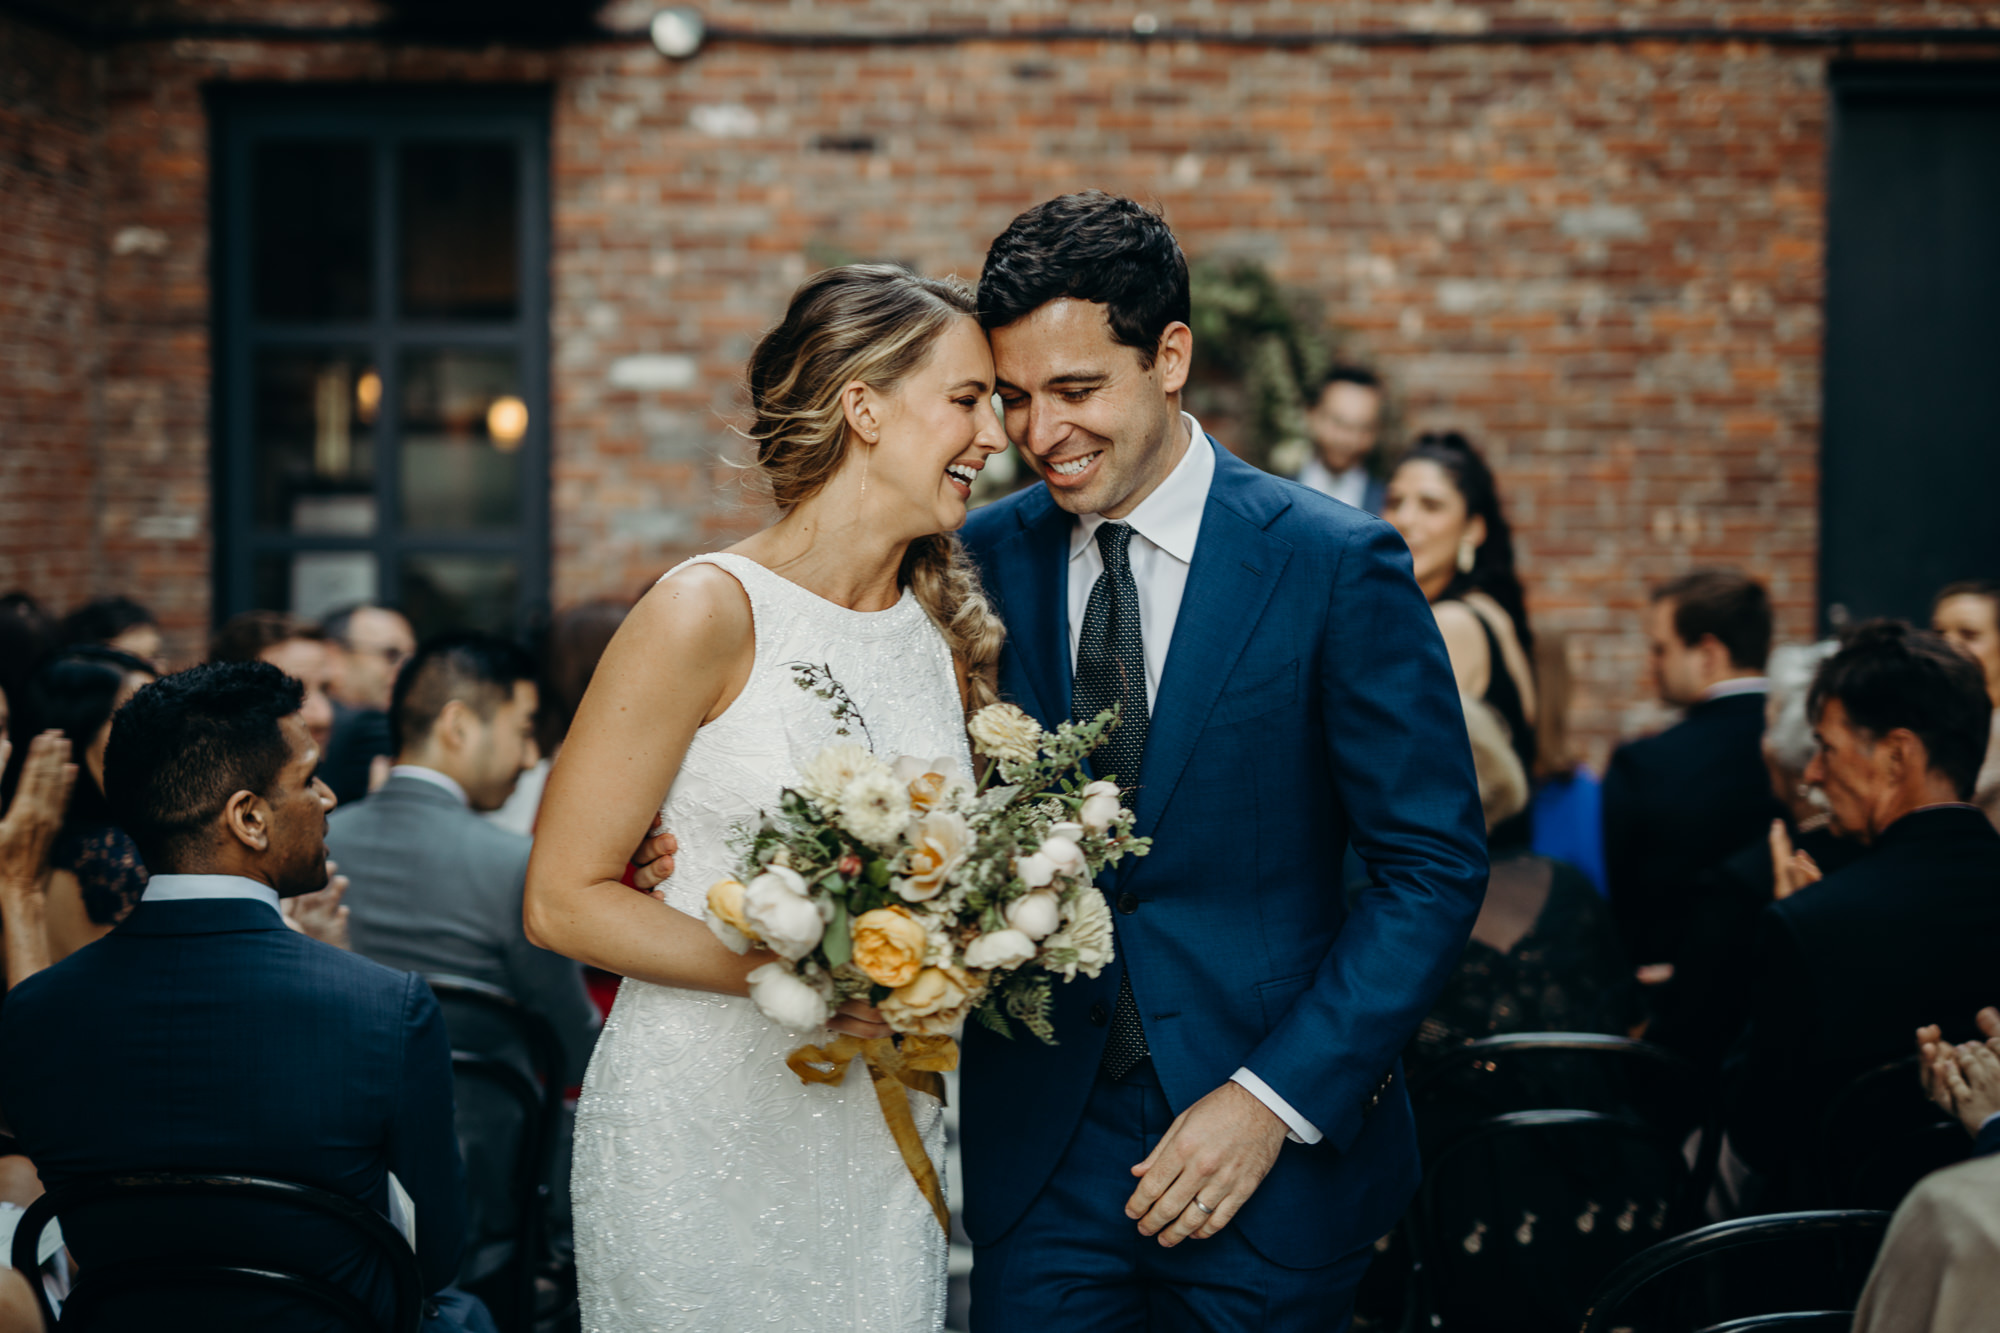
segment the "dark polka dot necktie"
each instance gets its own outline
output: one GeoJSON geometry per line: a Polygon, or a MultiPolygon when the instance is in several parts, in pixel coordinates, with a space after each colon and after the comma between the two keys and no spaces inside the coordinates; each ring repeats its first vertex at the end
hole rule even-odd
{"type": "MultiPolygon", "coordinates": [[[[1113,776],[1128,790],[1136,785],[1149,725],[1144,648],[1137,591],[1128,556],[1132,529],[1124,523],[1102,522],[1094,535],[1105,565],[1089,596],[1079,643],[1073,687],[1073,719],[1086,722],[1117,704],[1121,721],[1091,758],[1090,767],[1098,776],[1113,776]]],[[[1114,1081],[1122,1079],[1149,1054],[1127,970],[1123,972],[1101,1068],[1114,1081]]]]}

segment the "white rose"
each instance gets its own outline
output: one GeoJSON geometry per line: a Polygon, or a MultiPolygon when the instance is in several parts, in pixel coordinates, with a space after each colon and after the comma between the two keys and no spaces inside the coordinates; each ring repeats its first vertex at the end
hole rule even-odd
{"type": "Polygon", "coordinates": [[[1087,862],[1076,842],[1059,834],[1045,839],[1035,855],[1048,861],[1058,873],[1073,878],[1079,878],[1087,874],[1087,862]]]}
{"type": "Polygon", "coordinates": [[[1060,904],[1055,894],[1050,892],[1033,892],[1016,899],[1007,905],[1003,914],[1009,925],[1031,939],[1040,940],[1054,932],[1060,923],[1060,904]]]}
{"type": "Polygon", "coordinates": [[[806,894],[806,883],[795,871],[773,865],[749,883],[744,903],[744,915],[759,938],[782,957],[796,960],[811,952],[823,935],[825,925],[820,909],[806,894]]]}
{"type": "Polygon", "coordinates": [[[878,848],[894,843],[909,823],[912,813],[908,789],[885,769],[858,773],[841,792],[838,806],[840,823],[857,838],[878,848]]]}
{"type": "Polygon", "coordinates": [[[1106,833],[1122,809],[1119,790],[1116,784],[1108,781],[1093,781],[1082,790],[1083,801],[1077,818],[1085,828],[1099,835],[1106,833]]]}
{"type": "Polygon", "coordinates": [[[965,949],[963,960],[968,969],[979,971],[1016,966],[1034,957],[1037,950],[1035,943],[1019,929],[1005,929],[981,936],[965,949]]]}
{"type": "Polygon", "coordinates": [[[1030,889],[1039,889],[1049,884],[1057,872],[1055,863],[1039,852],[1017,860],[1015,869],[1017,874],[1030,889]]]}
{"type": "Polygon", "coordinates": [[[762,1013],[780,1026],[803,1032],[823,1027],[831,1014],[828,1003],[816,989],[793,973],[784,965],[776,962],[766,964],[749,973],[750,997],[762,1013]]]}
{"type": "Polygon", "coordinates": [[[863,773],[888,771],[864,745],[839,744],[825,747],[803,766],[800,772],[800,789],[825,810],[831,811],[838,805],[841,794],[850,782],[863,773]]]}

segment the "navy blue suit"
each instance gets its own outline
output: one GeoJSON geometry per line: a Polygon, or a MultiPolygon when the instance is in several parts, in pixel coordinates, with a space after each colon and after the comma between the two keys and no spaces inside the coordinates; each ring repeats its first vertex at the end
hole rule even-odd
{"type": "MultiPolygon", "coordinates": [[[[462,1230],[462,1186],[454,1123],[450,1048],[440,1010],[422,980],[295,934],[262,900],[143,901],[116,930],[14,988],[0,1014],[0,1108],[46,1185],[126,1171],[213,1171],[279,1177],[354,1197],[388,1214],[388,1173],[393,1171],[415,1204],[416,1250],[428,1291],[443,1288],[457,1272],[462,1230]]],[[[272,1260],[321,1275],[369,1299],[387,1320],[387,1272],[344,1232],[298,1225],[266,1228],[272,1260]]],[[[100,1254],[171,1238],[96,1236],[100,1254]]],[[[85,1267],[92,1261],[91,1237],[71,1235],[71,1246],[85,1267]]]]}
{"type": "MultiPolygon", "coordinates": [[[[1056,986],[1057,1046],[968,1029],[962,1088],[967,1230],[976,1244],[974,1315],[997,1327],[1039,1316],[1055,1327],[1230,1324],[1245,1305],[1160,1302],[1179,1280],[1233,1286],[1246,1265],[1322,1271],[1389,1231],[1420,1178],[1411,1111],[1399,1077],[1371,1110],[1371,1100],[1457,962],[1484,893],[1487,870],[1481,811],[1452,669],[1400,537],[1385,523],[1300,485],[1261,473],[1221,449],[1151,720],[1136,792],[1137,833],[1153,838],[1153,852],[1108,874],[1101,885],[1114,906],[1119,960],[1097,977],[1056,986]],[[1139,1266],[1139,1323],[1045,1277],[1074,1252],[1140,1240],[1122,1208],[1137,1181],[1128,1172],[1175,1114],[1221,1086],[1245,1066],[1325,1135],[1315,1146],[1288,1141],[1263,1184],[1218,1238],[1113,1257],[1139,1266]],[[1130,970],[1160,1104],[1097,1075],[1122,966],[1130,970]],[[1344,911],[1341,866],[1350,840],[1369,869],[1371,885],[1344,911]],[[1131,1150],[1094,1137],[1108,1116],[1149,1121],[1131,1150]],[[1009,1289],[1004,1314],[991,1303],[1000,1282],[1009,1289]]],[[[1000,663],[1000,693],[1050,726],[1069,716],[1071,687],[1066,570],[1073,521],[1038,485],[974,513],[961,534],[1010,633],[1000,663]]],[[[1278,1329],[1312,1321],[1268,1303],[1245,1320],[1278,1329]]]]}

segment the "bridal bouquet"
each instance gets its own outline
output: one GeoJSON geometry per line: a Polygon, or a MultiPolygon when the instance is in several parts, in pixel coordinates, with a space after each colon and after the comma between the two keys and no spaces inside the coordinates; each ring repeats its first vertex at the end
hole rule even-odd
{"type": "Polygon", "coordinates": [[[1116,723],[1115,712],[1047,732],[1013,704],[992,704],[973,715],[968,725],[975,749],[991,761],[978,787],[948,776],[949,762],[904,757],[887,764],[862,745],[838,744],[820,751],[757,828],[739,830],[742,878],[719,881],[708,892],[705,918],[716,936],[738,953],[760,944],[778,957],[750,974],[753,1001],[772,1021],[803,1032],[823,1027],[838,1003],[859,997],[879,1007],[887,1024],[929,1051],[950,1047],[949,1034],[969,1017],[1011,1036],[1010,1017],[1046,1043],[1055,1040],[1049,1017],[1055,978],[1095,977],[1113,957],[1111,915],[1091,876],[1128,855],[1145,855],[1151,840],[1131,836],[1133,813],[1122,805],[1114,781],[1088,781],[1079,766],[1116,723]]]}

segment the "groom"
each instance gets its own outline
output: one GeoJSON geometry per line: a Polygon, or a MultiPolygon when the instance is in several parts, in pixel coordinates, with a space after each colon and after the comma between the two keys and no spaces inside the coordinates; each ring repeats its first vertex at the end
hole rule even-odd
{"type": "Polygon", "coordinates": [[[1058,1046],[969,1028],[962,1086],[967,1229],[975,1243],[973,1330],[1321,1330],[1343,1328],[1374,1241],[1394,1225],[1420,1177],[1412,1120],[1396,1058],[1457,961],[1485,889],[1484,827],[1453,672],[1401,540],[1385,522],[1237,461],[1180,409],[1192,352],[1186,260],[1162,218],[1129,200],[1094,191],[1056,198],[1019,216],[990,247],[979,290],[1008,431],[1043,482],[973,514],[962,535],[1010,632],[1000,663],[1000,692],[1051,726],[1120,703],[1124,722],[1093,763],[1127,787],[1152,853],[1104,876],[1101,886],[1115,910],[1118,958],[1099,978],[1056,986],[1058,1046]],[[1370,885],[1345,907],[1340,866],[1350,842],[1369,868],[1370,885]]]}

